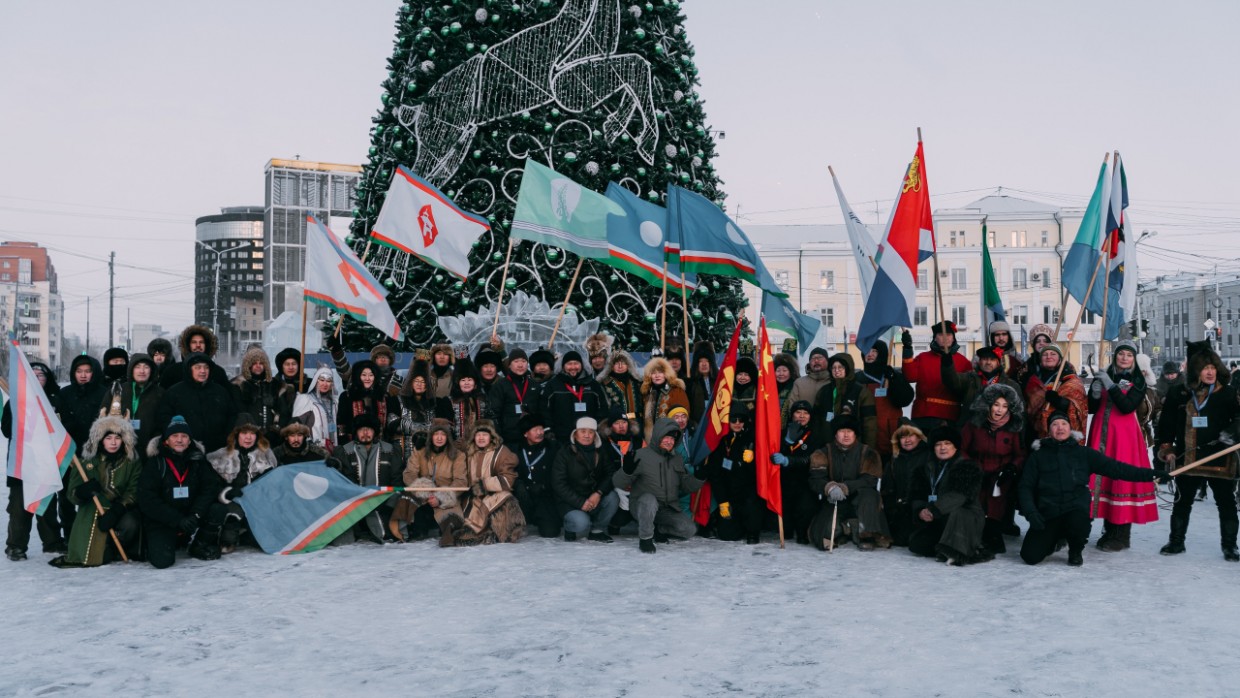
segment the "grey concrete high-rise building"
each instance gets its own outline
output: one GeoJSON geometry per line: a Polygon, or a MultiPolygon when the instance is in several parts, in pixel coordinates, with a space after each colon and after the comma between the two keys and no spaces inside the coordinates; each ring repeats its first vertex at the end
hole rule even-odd
{"type": "Polygon", "coordinates": [[[247,345],[262,340],[265,256],[264,242],[264,210],[258,206],[223,207],[220,214],[204,216],[196,219],[195,258],[195,322],[213,328],[220,344],[219,353],[224,361],[231,362],[247,345]]]}

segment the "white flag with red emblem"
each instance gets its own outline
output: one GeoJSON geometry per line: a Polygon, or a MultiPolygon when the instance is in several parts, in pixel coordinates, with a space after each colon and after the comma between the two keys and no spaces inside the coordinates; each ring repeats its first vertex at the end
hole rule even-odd
{"type": "Polygon", "coordinates": [[[371,325],[398,342],[404,337],[387,300],[388,292],[368,270],[349,247],[345,246],[331,231],[313,216],[307,215],[306,220],[306,256],[304,296],[307,301],[330,309],[371,325]]]}
{"type": "Polygon", "coordinates": [[[371,233],[373,242],[407,253],[463,279],[467,278],[470,269],[469,254],[473,246],[483,233],[490,230],[489,222],[483,217],[464,211],[433,185],[400,166],[394,175],[379,215],[371,233]]]}

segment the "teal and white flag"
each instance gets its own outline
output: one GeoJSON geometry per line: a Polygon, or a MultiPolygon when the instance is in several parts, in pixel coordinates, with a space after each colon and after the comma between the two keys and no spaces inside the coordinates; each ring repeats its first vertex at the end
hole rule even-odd
{"type": "Polygon", "coordinates": [[[511,227],[511,236],[516,239],[529,241],[560,248],[584,258],[607,260],[610,256],[607,238],[608,215],[625,216],[624,209],[603,195],[588,189],[547,167],[527,158],[518,196],[517,204],[511,227]]]}
{"type": "Polygon", "coordinates": [[[815,339],[822,325],[821,321],[808,315],[798,312],[787,299],[764,291],[761,311],[769,328],[777,329],[797,338],[798,354],[806,353],[815,345],[815,339]]]}

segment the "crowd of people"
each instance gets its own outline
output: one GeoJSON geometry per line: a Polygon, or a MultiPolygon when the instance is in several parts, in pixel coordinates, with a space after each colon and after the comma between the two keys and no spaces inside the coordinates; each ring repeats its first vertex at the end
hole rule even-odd
{"type": "MultiPolygon", "coordinates": [[[[529,535],[606,543],[633,534],[644,553],[669,540],[702,536],[754,544],[776,531],[776,521],[757,491],[758,469],[779,468],[784,529],[792,541],[825,550],[849,543],[864,551],[897,547],[953,565],[980,563],[1007,552],[1007,540],[1022,536],[1017,513],[1027,522],[1018,555],[1034,565],[1066,546],[1068,564],[1081,565],[1093,518],[1104,522],[1097,548],[1120,553],[1131,544],[1132,526],[1158,519],[1157,482],[1170,482],[1169,470],[1220,452],[1234,442],[1240,405],[1222,361],[1205,343],[1191,344],[1184,375],[1170,362],[1156,378],[1131,342],[1114,343],[1107,367],[1085,382],[1044,325],[1033,326],[1028,356],[1016,353],[1008,324],[992,323],[987,345],[963,357],[951,322],[942,322],[929,349],[917,354],[907,331],[896,348],[879,341],[857,364],[850,355],[813,347],[804,366],[790,353],[773,357],[781,411],[780,449],[767,465],[755,462],[754,415],[758,369],[753,356],[738,357],[727,433],[709,456],[693,463],[691,442],[721,378],[715,348],[705,341],[688,348],[676,340],[642,366],[604,334],[590,338],[583,353],[508,348],[498,339],[470,349],[441,344],[417,351],[408,371],[397,371],[393,348],[377,344],[366,359],[350,363],[340,343],[329,341],[333,366],[306,367],[297,349],[283,349],[272,359],[258,346],[246,351],[234,378],[215,362],[216,339],[210,328],[192,324],[180,334],[178,348],[162,338],[135,355],[117,348],[73,359],[65,387],[45,363],[32,366],[82,457],[83,469],[71,468],[53,506],[36,518],[22,507],[22,481],[9,477],[7,559],[25,560],[33,527],[57,567],[95,566],[126,556],[163,568],[174,564],[179,549],[207,561],[254,543],[240,499],[250,483],[286,464],[322,461],[357,485],[405,487],[335,542],[392,542],[436,538],[442,547],[512,542],[529,535]]],[[[1236,459],[1229,455],[1177,476],[1166,555],[1182,554],[1195,493],[1209,486],[1219,509],[1224,559],[1237,561],[1236,459]]],[[[2,428],[10,435],[13,415],[5,405],[2,428]]]]}

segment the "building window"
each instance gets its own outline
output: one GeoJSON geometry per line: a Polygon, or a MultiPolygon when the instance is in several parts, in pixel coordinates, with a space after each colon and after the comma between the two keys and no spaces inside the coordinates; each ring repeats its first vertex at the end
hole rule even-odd
{"type": "Polygon", "coordinates": [[[954,305],[951,310],[952,318],[952,322],[956,324],[957,328],[962,328],[967,326],[967,319],[966,306],[962,305],[954,305]]]}
{"type": "Polygon", "coordinates": [[[988,238],[987,243],[988,247],[992,248],[996,247],[996,232],[992,230],[987,233],[988,238]]]}
{"type": "Polygon", "coordinates": [[[834,290],[834,272],[831,270],[825,270],[820,272],[820,290],[834,290]]]}
{"type": "Polygon", "coordinates": [[[789,286],[789,272],[785,271],[778,271],[776,274],[777,283],[782,290],[787,290],[789,286]]]}
{"type": "Polygon", "coordinates": [[[954,230],[949,231],[949,247],[964,247],[966,243],[965,240],[965,231],[961,230],[960,231],[954,230]]]}
{"type": "Polygon", "coordinates": [[[1048,306],[1043,306],[1043,323],[1050,324],[1059,322],[1059,309],[1048,306]]]}
{"type": "Polygon", "coordinates": [[[1023,247],[1027,246],[1027,238],[1026,231],[1020,230],[1022,231],[1011,231],[1011,247],[1023,247]]]}
{"type": "Polygon", "coordinates": [[[1041,247],[1049,247],[1049,232],[1044,230],[1045,231],[1041,231],[1041,247]]]}
{"type": "Polygon", "coordinates": [[[1042,286],[1044,288],[1050,288],[1051,282],[1051,272],[1050,268],[1042,268],[1041,280],[1042,286]]]}
{"type": "Polygon", "coordinates": [[[962,268],[953,268],[951,271],[951,290],[966,290],[967,286],[967,278],[966,269],[962,268]]]}
{"type": "Polygon", "coordinates": [[[1091,325],[1096,324],[1096,314],[1092,311],[1086,309],[1083,314],[1082,319],[1083,324],[1087,324],[1091,325]]]}
{"type": "Polygon", "coordinates": [[[1023,290],[1028,288],[1027,270],[1022,267],[1012,268],[1012,288],[1015,290],[1023,290]]]}
{"type": "Polygon", "coordinates": [[[929,286],[928,281],[928,270],[924,269],[918,269],[917,286],[918,290],[928,290],[929,286]]]}
{"type": "Polygon", "coordinates": [[[829,328],[834,327],[834,308],[820,308],[820,318],[823,325],[824,326],[829,328]]]}
{"type": "Polygon", "coordinates": [[[914,310],[913,322],[914,326],[924,327],[928,325],[928,312],[926,306],[917,306],[914,310]]]}
{"type": "Polygon", "coordinates": [[[1025,325],[1028,321],[1028,305],[1013,305],[1011,311],[1010,324],[1019,325],[1025,325]]]}

